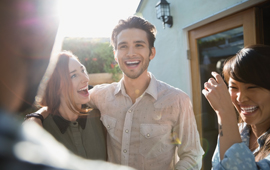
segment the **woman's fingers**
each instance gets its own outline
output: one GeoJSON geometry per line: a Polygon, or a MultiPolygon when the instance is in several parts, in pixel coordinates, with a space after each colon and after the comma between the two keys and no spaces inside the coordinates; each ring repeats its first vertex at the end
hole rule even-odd
{"type": "Polygon", "coordinates": [[[218,116],[223,116],[227,114],[234,114],[234,110],[229,93],[226,85],[222,78],[218,73],[214,72],[212,72],[212,74],[214,78],[210,78],[207,82],[204,83],[204,88],[202,91],[202,93],[208,101],[211,106],[218,116]]]}
{"type": "Polygon", "coordinates": [[[204,87],[207,91],[212,89],[212,87],[211,83],[207,82],[205,82],[204,85],[204,87]]]}
{"type": "Polygon", "coordinates": [[[215,98],[220,98],[220,95],[225,93],[227,92],[227,88],[225,83],[222,78],[218,73],[214,72],[210,73],[212,74],[214,78],[209,78],[207,82],[204,83],[204,90],[203,88],[202,92],[205,96],[205,97],[209,98],[207,96],[211,97],[212,99],[215,95],[215,98]]]}
{"type": "Polygon", "coordinates": [[[202,90],[203,95],[207,98],[208,91],[205,89],[202,90]]]}
{"type": "Polygon", "coordinates": [[[220,76],[219,74],[215,72],[211,72],[212,75],[215,79],[218,84],[225,84],[225,81],[224,83],[222,76],[221,78],[221,74],[220,76]]]}
{"type": "Polygon", "coordinates": [[[213,88],[217,87],[218,84],[214,78],[210,78],[207,82],[204,83],[204,88],[207,90],[213,89],[213,88]]]}
{"type": "MultiPolygon", "coordinates": [[[[210,103],[214,101],[215,100],[216,100],[220,99],[220,95],[223,93],[222,89],[224,88],[219,88],[223,85],[221,85],[215,80],[219,79],[219,75],[222,80],[221,76],[218,74],[214,72],[213,71],[213,76],[215,76],[215,78],[211,78],[206,82],[204,84],[204,90],[203,88],[202,92],[207,99],[210,103]]],[[[218,81],[220,82],[220,80],[218,81]]],[[[224,80],[221,81],[222,82],[224,80]]]]}
{"type": "Polygon", "coordinates": [[[217,85],[218,84],[214,78],[210,78],[208,81],[209,84],[213,85],[217,85]]]}

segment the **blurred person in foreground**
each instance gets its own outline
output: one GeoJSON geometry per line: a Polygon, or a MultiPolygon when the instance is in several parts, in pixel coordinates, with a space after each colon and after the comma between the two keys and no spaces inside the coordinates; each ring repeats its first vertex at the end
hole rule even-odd
{"type": "Polygon", "coordinates": [[[204,85],[205,88],[202,92],[205,96],[217,114],[219,126],[219,133],[218,142],[212,161],[212,166],[214,170],[230,170],[234,169],[245,170],[254,170],[258,169],[263,170],[270,170],[270,164],[270,94],[270,46],[262,45],[254,45],[243,48],[235,56],[226,61],[223,68],[223,72],[224,78],[228,85],[228,88],[220,75],[214,72],[212,74],[214,78],[210,78],[204,85]],[[238,115],[234,112],[236,108],[238,115]]]}
{"type": "Polygon", "coordinates": [[[57,31],[58,27],[58,22],[56,14],[56,0],[0,0],[0,19],[1,23],[0,28],[0,118],[0,169],[5,169],[9,170],[18,169],[84,169],[133,169],[131,168],[117,165],[101,161],[95,161],[83,159],[72,154],[61,144],[52,138],[53,137],[38,125],[32,122],[28,122],[23,125],[17,114],[29,107],[33,102],[37,92],[37,88],[47,67],[57,31]]]}

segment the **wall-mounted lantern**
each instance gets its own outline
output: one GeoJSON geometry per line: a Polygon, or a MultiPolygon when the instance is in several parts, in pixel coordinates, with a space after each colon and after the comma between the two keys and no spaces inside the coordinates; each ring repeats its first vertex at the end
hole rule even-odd
{"type": "Polygon", "coordinates": [[[170,28],[172,27],[173,23],[173,19],[171,15],[170,14],[170,3],[169,3],[165,0],[160,0],[156,5],[156,14],[157,18],[162,20],[163,24],[163,28],[165,28],[165,24],[170,28]]]}

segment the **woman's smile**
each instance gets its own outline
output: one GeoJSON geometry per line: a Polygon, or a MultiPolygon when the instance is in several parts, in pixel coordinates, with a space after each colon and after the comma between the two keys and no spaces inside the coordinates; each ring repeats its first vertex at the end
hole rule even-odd
{"type": "Polygon", "coordinates": [[[260,108],[257,106],[240,106],[241,112],[239,112],[245,116],[250,116],[256,113],[256,111],[260,108]]]}
{"type": "Polygon", "coordinates": [[[88,90],[88,86],[85,86],[87,87],[82,88],[79,90],[77,92],[84,97],[88,97],[89,95],[88,90]]]}

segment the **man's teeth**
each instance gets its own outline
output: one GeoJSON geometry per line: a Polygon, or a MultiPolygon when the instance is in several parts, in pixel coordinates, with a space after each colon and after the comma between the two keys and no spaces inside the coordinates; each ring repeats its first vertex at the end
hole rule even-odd
{"type": "Polygon", "coordinates": [[[89,87],[84,87],[86,88],[83,88],[77,91],[81,91],[89,89],[87,88],[89,87]]]}
{"type": "Polygon", "coordinates": [[[125,63],[130,64],[138,64],[140,62],[138,61],[128,61],[125,63]]]}
{"type": "Polygon", "coordinates": [[[241,107],[241,111],[242,110],[246,112],[252,112],[256,110],[257,108],[257,106],[253,106],[255,107],[241,107]]]}

